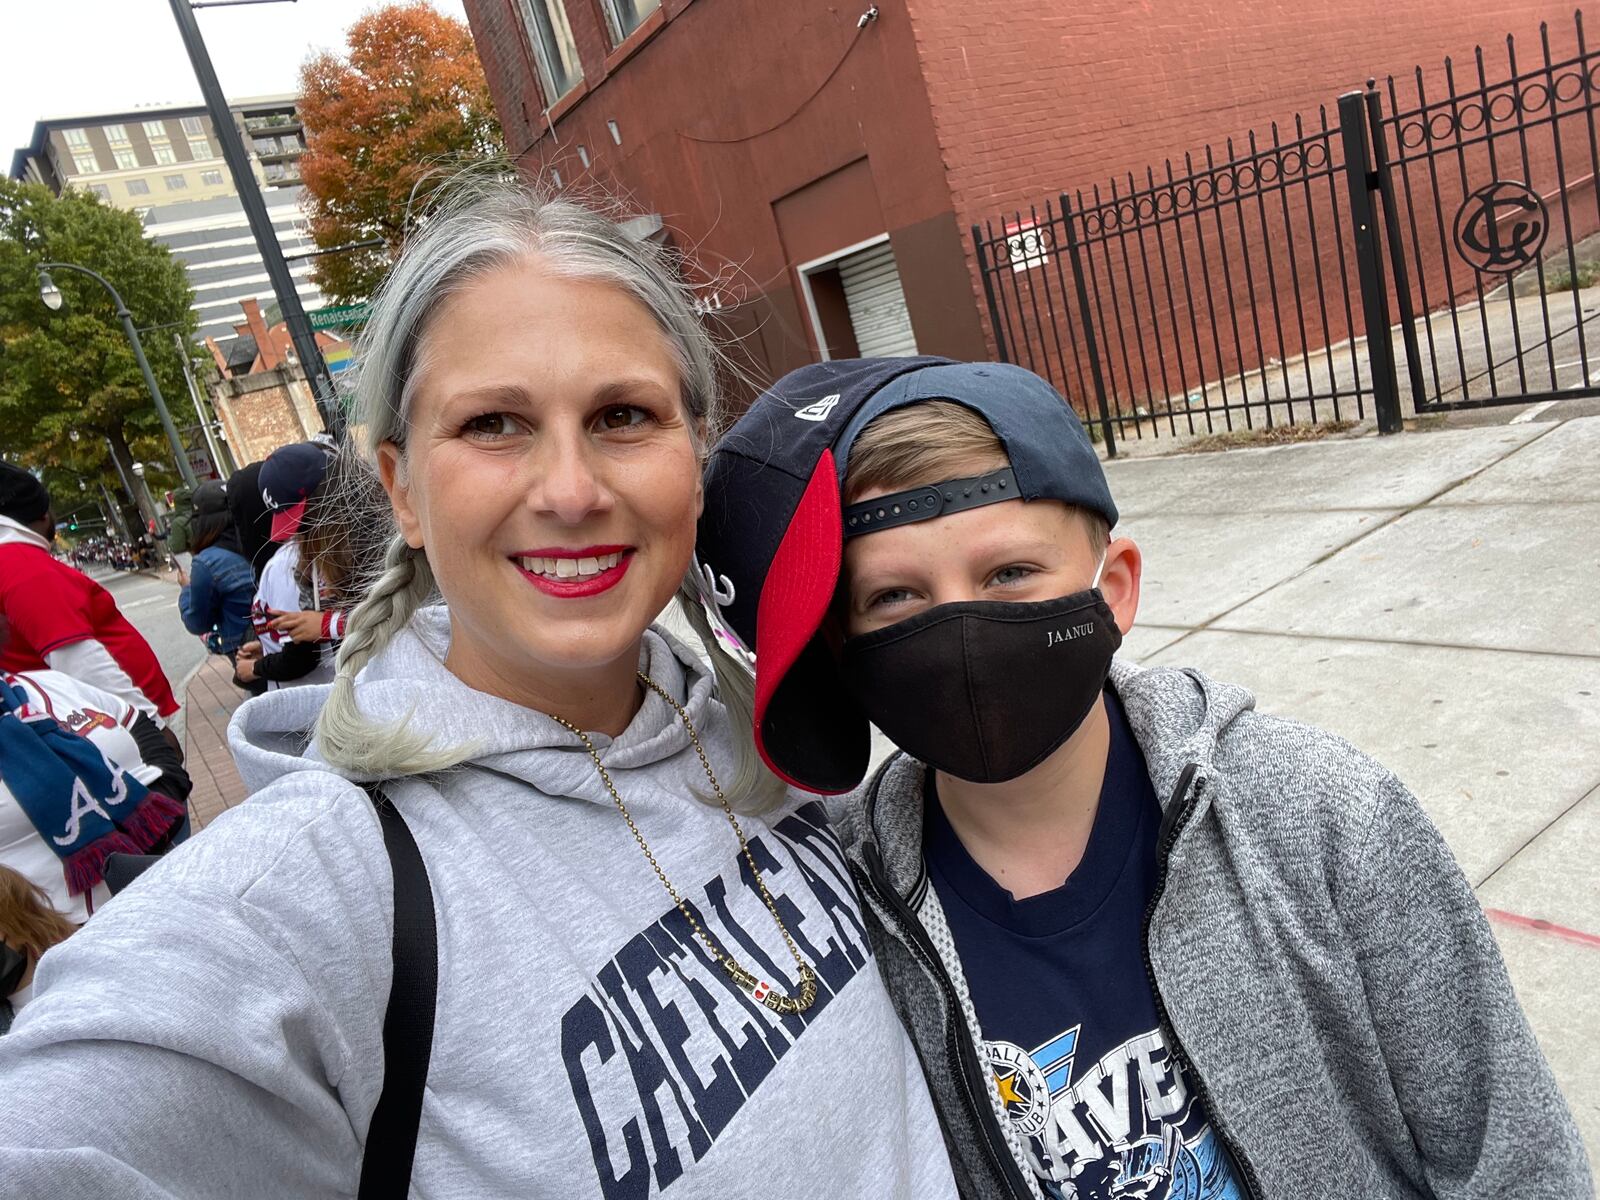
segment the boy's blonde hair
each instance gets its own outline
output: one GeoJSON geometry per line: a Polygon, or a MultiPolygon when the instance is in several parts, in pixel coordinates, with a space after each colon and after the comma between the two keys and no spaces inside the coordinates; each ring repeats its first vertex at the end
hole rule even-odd
{"type": "MultiPolygon", "coordinates": [[[[851,447],[843,487],[843,503],[851,505],[871,490],[897,491],[926,484],[987,473],[1010,465],[1004,447],[986,420],[974,410],[952,401],[934,400],[895,408],[869,423],[851,447]]],[[[1096,559],[1103,555],[1110,541],[1110,528],[1101,515],[1075,506],[1069,506],[1083,525],[1096,559]]]]}

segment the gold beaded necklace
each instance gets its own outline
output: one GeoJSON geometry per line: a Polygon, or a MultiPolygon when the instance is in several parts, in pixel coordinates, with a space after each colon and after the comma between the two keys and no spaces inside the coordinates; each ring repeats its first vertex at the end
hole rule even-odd
{"type": "Polygon", "coordinates": [[[579,727],[559,716],[551,718],[578,737],[587,750],[610,797],[626,821],[637,842],[660,881],[701,941],[739,987],[772,1011],[785,1015],[805,1012],[816,999],[816,977],[811,967],[805,962],[783,922],[746,841],[740,825],[720,787],[699,740],[697,731],[683,707],[647,674],[638,671],[638,679],[674,708],[685,728],[711,786],[735,834],[762,897],[798,967],[801,988],[795,997],[783,994],[738,963],[720,947],[695,918],[656,859],[607,772],[591,739],[579,727]]]}

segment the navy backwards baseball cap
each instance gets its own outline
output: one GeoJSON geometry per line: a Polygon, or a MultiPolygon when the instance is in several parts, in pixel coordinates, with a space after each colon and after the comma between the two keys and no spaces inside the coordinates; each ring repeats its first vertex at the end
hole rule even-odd
{"type": "Polygon", "coordinates": [[[1097,513],[1114,527],[1118,516],[1098,456],[1072,408],[1048,382],[1017,366],[917,357],[839,360],[801,367],[764,392],[714,448],[705,472],[705,506],[698,528],[697,557],[708,604],[755,664],[754,742],[769,767],[784,780],[813,792],[836,795],[860,784],[870,761],[870,729],[867,718],[844,687],[832,651],[818,634],[838,586],[847,517],[873,528],[922,520],[1004,499],[1054,499],[1097,513]],[[958,403],[983,416],[1003,445],[1011,469],[974,480],[964,492],[925,486],[843,510],[841,492],[851,447],[866,425],[892,409],[935,399],[958,403]]]}
{"type": "Polygon", "coordinates": [[[277,543],[286,541],[297,532],[306,508],[306,502],[321,484],[326,473],[328,454],[320,445],[312,442],[301,442],[280,447],[263,462],[258,479],[263,502],[272,513],[270,541],[277,543]]]}

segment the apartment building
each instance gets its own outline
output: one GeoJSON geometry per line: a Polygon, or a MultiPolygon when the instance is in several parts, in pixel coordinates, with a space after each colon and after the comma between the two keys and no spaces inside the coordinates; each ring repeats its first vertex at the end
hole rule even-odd
{"type": "MultiPolygon", "coordinates": [[[[30,145],[14,152],[11,176],[45,185],[58,194],[70,186],[92,191],[112,206],[135,212],[143,220],[148,236],[165,244],[186,264],[200,326],[196,339],[235,337],[234,322],[244,300],[272,303],[274,295],[208,113],[201,105],[148,107],[129,112],[58,117],[37,121],[30,145]]],[[[294,95],[249,98],[232,104],[233,117],[251,157],[253,171],[284,253],[291,256],[314,248],[301,213],[298,162],[306,147],[294,95]]],[[[312,260],[290,260],[302,302],[308,309],[322,306],[322,296],[311,282],[312,260]]]]}

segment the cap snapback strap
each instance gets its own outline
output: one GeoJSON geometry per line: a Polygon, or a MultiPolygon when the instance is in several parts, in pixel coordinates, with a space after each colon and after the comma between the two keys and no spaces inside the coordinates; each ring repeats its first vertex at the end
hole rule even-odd
{"type": "Polygon", "coordinates": [[[1009,467],[982,475],[945,481],[879,497],[843,509],[843,537],[847,539],[882,529],[911,523],[1021,497],[1013,471],[1009,467]]]}

